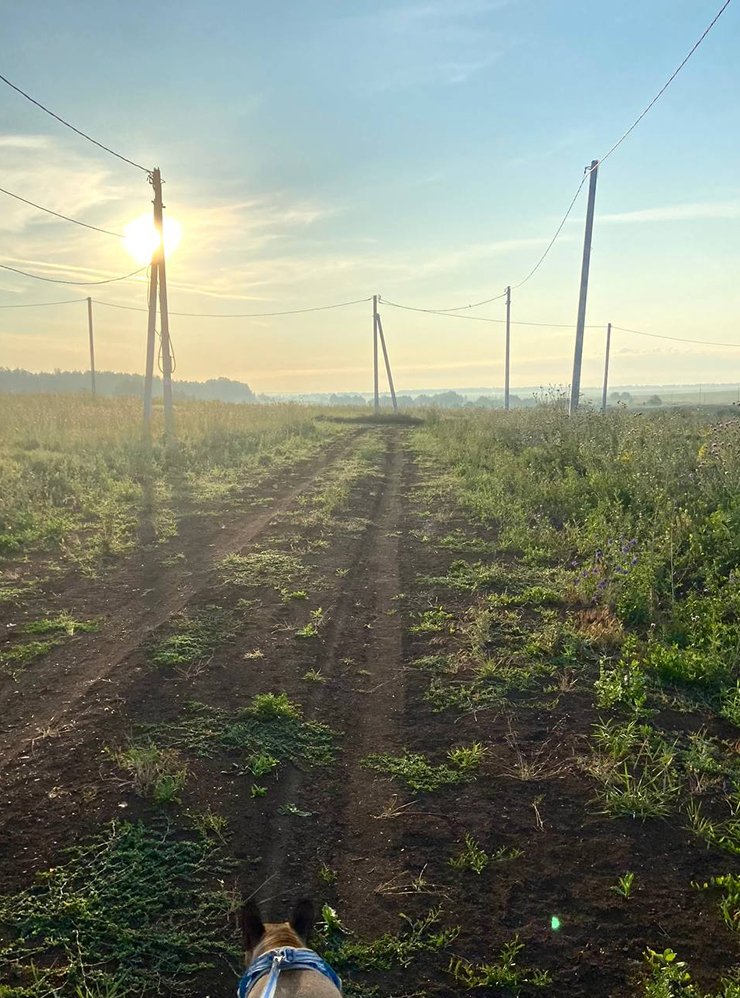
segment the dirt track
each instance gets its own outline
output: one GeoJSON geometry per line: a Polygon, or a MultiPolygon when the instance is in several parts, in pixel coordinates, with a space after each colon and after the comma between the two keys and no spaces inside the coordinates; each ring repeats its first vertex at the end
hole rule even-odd
{"type": "MultiPolygon", "coordinates": [[[[251,799],[248,778],[231,769],[229,757],[187,758],[191,773],[182,801],[185,808],[209,807],[228,818],[229,850],[239,863],[239,887],[249,892],[262,883],[276,915],[298,895],[309,893],[332,904],[360,937],[398,930],[402,910],[418,916],[441,902],[444,924],[462,926],[454,951],[473,960],[491,959],[516,932],[526,945],[524,964],[549,970],[554,980],[550,994],[626,996],[635,993],[632,982],[645,947],[674,946],[701,977],[710,960],[729,967],[739,950],[708,899],[688,886],[718,870],[709,855],[668,823],[607,820],[593,811],[593,789],[574,761],[595,717],[590,697],[580,688],[544,689],[495,710],[434,713],[424,698],[430,678],[408,664],[424,655],[456,651],[453,633],[411,633],[411,619],[443,601],[459,628],[477,597],[419,581],[420,576],[442,575],[461,554],[436,542],[453,531],[475,534],[451,497],[431,503],[417,487],[434,482],[434,472],[419,467],[403,428],[387,427],[363,431],[278,487],[264,488],[270,503],[181,530],[182,568],[164,568],[153,558],[123,566],[98,585],[60,588],[42,608],[105,616],[102,633],[77,637],[2,689],[3,709],[0,841],[3,887],[18,888],[40,867],[60,860],[60,850],[116,816],[150,817],[157,809],[121,785],[102,750],[123,743],[135,724],[175,721],[189,700],[230,711],[248,705],[254,693],[286,691],[311,716],[341,732],[337,762],[326,771],[288,763],[265,798],[251,799]],[[360,765],[373,752],[421,751],[438,764],[454,744],[484,743],[488,754],[477,778],[434,794],[416,794],[360,765]],[[309,571],[308,600],[282,601],[269,586],[245,592],[225,584],[214,567],[227,554],[256,548],[301,551],[309,571]],[[216,605],[238,621],[203,666],[185,673],[155,669],[149,664],[152,643],[168,633],[173,613],[207,613],[216,605]],[[348,505],[336,513],[333,531],[300,520],[303,503],[368,435],[380,438],[378,459],[353,481],[348,505]],[[447,862],[468,832],[488,850],[522,848],[523,858],[491,865],[482,875],[454,873],[447,862]],[[644,888],[627,906],[608,891],[618,875],[634,869],[644,888]],[[318,606],[324,612],[319,637],[296,641],[296,632],[318,606]],[[423,870],[431,893],[395,893],[388,883],[404,884],[423,870]],[[513,776],[523,757],[541,767],[524,779],[513,776]],[[321,862],[337,872],[335,884],[325,884],[317,875],[321,862]],[[382,816],[393,799],[408,806],[394,818],[382,816]],[[559,934],[551,929],[552,914],[563,922],[559,934]]],[[[361,978],[380,985],[384,994],[459,994],[441,961],[423,959],[409,970],[361,978]]],[[[226,965],[200,979],[193,993],[230,994],[234,979],[226,965]]]]}

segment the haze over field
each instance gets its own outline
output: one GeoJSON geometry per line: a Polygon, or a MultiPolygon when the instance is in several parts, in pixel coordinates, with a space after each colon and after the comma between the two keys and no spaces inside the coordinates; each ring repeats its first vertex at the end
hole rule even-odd
{"type": "MultiPolygon", "coordinates": [[[[282,0],[257,8],[227,0],[209,21],[199,3],[130,4],[124,9],[47,3],[15,10],[6,30],[5,72],[83,127],[164,171],[166,211],[183,223],[183,242],[170,260],[171,307],[176,311],[229,312],[289,309],[381,294],[392,301],[443,308],[481,299],[523,279],[549,241],[589,161],[603,154],[657,91],[708,20],[708,8],[689,0],[626,0],[619,4],[547,3],[535,0],[397,0],[348,6],[338,0],[310,6],[282,0]],[[151,80],[158,80],[157,113],[153,113],[151,80]]],[[[600,171],[588,321],[704,340],[740,342],[737,227],[740,220],[740,126],[734,81],[740,17],[733,7],[647,118],[600,171]]],[[[330,312],[276,318],[220,320],[172,318],[178,378],[200,380],[227,375],[264,392],[371,390],[370,303],[330,312]]],[[[114,231],[150,208],[146,178],[88,145],[8,90],[0,104],[0,166],[4,187],[114,231]]],[[[503,377],[502,327],[384,308],[383,317],[397,380],[415,391],[445,384],[501,384],[503,377]]],[[[7,198],[0,216],[4,263],[51,277],[93,281],[134,269],[116,240],[54,220],[7,198]]],[[[4,365],[34,370],[83,367],[87,359],[84,303],[49,308],[0,311],[0,356],[4,365]]],[[[676,343],[617,333],[611,346],[614,383],[722,381],[740,364],[740,349],[676,343]]],[[[574,323],[585,200],[583,194],[552,253],[534,279],[514,295],[513,319],[574,323]]],[[[512,384],[567,383],[572,363],[572,329],[513,327],[512,384]]],[[[144,363],[145,315],[95,306],[99,365],[104,368],[141,373],[144,363]]],[[[61,300],[88,294],[86,289],[47,285],[5,272],[0,279],[0,304],[61,300]]],[[[146,291],[141,278],[92,290],[100,300],[143,306],[146,291]]],[[[583,383],[600,383],[604,332],[587,330],[583,383]]],[[[501,302],[475,313],[503,319],[501,302]]]]}

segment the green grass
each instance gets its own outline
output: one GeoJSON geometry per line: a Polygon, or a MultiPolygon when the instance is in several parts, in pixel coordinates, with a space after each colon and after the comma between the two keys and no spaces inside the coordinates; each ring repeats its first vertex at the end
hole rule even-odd
{"type": "Polygon", "coordinates": [[[421,918],[413,919],[403,914],[399,916],[404,921],[404,928],[397,933],[386,933],[371,941],[365,941],[350,937],[333,911],[324,907],[324,925],[319,933],[316,945],[321,955],[340,971],[346,969],[358,971],[389,970],[395,967],[407,968],[418,958],[445,950],[457,937],[460,930],[458,926],[445,929],[439,927],[442,913],[440,909],[433,909],[421,918]]]}
{"type": "Polygon", "coordinates": [[[100,621],[95,619],[85,620],[78,620],[65,610],[55,616],[42,618],[26,623],[23,627],[24,633],[35,634],[56,634],[61,633],[71,636],[77,633],[94,633],[100,629],[100,621]]]}
{"type": "Polygon", "coordinates": [[[217,648],[233,635],[235,626],[233,616],[214,604],[191,616],[185,613],[176,614],[168,623],[173,633],[154,645],[149,656],[150,663],[161,668],[169,668],[192,665],[203,662],[213,654],[217,648]]]}
{"type": "Polygon", "coordinates": [[[304,593],[297,591],[288,591],[288,588],[307,581],[308,571],[298,556],[279,551],[264,550],[244,555],[233,553],[225,557],[219,565],[221,577],[226,584],[238,586],[269,586],[281,593],[285,592],[287,598],[306,598],[304,593]]]}
{"type": "Polygon", "coordinates": [[[67,857],[53,868],[38,872],[36,882],[21,892],[0,897],[0,922],[3,938],[0,960],[1,993],[7,998],[114,998],[122,998],[186,988],[200,969],[213,966],[226,955],[239,959],[224,930],[232,909],[232,898],[219,883],[228,872],[214,838],[200,830],[193,834],[176,833],[166,824],[154,826],[113,822],[106,830],[67,852],[67,857]]]}
{"type": "Polygon", "coordinates": [[[118,767],[127,774],[132,788],[142,796],[147,796],[160,804],[180,802],[179,794],[186,784],[188,771],[177,753],[171,749],[163,749],[150,742],[132,743],[120,750],[110,750],[108,754],[118,767]]]}
{"type": "Polygon", "coordinates": [[[401,781],[410,789],[416,792],[437,792],[448,786],[457,784],[473,777],[474,771],[482,761],[483,753],[477,745],[469,748],[462,747],[451,750],[449,757],[452,765],[442,764],[434,766],[423,754],[407,752],[398,757],[387,754],[372,754],[361,761],[361,765],[367,768],[390,776],[401,781]]]}
{"type": "Polygon", "coordinates": [[[146,449],[141,440],[141,404],[137,398],[90,398],[82,394],[5,394],[0,399],[0,424],[4,427],[0,450],[0,557],[17,558],[31,552],[44,552],[48,561],[75,565],[94,575],[107,561],[131,553],[139,543],[139,526],[146,522],[150,538],[157,544],[176,534],[179,507],[194,503],[210,512],[235,500],[247,484],[257,485],[270,473],[316,454],[332,440],[351,431],[351,427],[315,419],[320,409],[292,404],[266,406],[177,400],[178,446],[174,452],[162,445],[162,408],[154,406],[154,446],[146,449]]]}
{"type": "Polygon", "coordinates": [[[507,994],[518,995],[524,987],[531,988],[547,987],[551,983],[549,975],[545,971],[529,970],[519,967],[517,962],[524,945],[518,941],[518,936],[504,945],[496,963],[475,963],[461,959],[453,959],[450,963],[448,971],[459,985],[468,989],[487,988],[506,989],[507,994]]]}
{"type": "Polygon", "coordinates": [[[46,654],[61,643],[59,639],[53,638],[52,639],[31,641],[16,645],[5,651],[0,652],[0,673],[7,675],[15,679],[31,664],[46,654]]]}
{"type": "Polygon", "coordinates": [[[458,870],[469,869],[479,875],[481,874],[489,862],[489,857],[486,853],[480,846],[473,836],[466,834],[460,852],[456,855],[450,858],[449,865],[454,869],[458,870]]]}
{"type": "Polygon", "coordinates": [[[303,718],[301,707],[284,693],[255,695],[251,705],[229,712],[199,703],[190,703],[179,720],[169,724],[148,726],[144,731],[160,746],[190,750],[207,759],[218,752],[236,752],[254,775],[263,775],[274,768],[271,760],[302,761],[313,766],[328,766],[335,758],[337,733],[327,725],[303,718]]]}

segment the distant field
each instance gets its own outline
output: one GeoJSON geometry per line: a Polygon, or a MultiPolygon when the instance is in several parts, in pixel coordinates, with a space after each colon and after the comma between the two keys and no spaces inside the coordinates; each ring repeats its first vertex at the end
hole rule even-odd
{"type": "Polygon", "coordinates": [[[4,998],[133,998],[140,995],[232,994],[240,967],[235,915],[241,896],[256,891],[272,916],[306,893],[325,906],[315,943],[342,975],[349,998],[480,995],[636,998],[739,998],[740,891],[740,421],[685,411],[582,413],[572,419],[555,404],[517,411],[430,411],[411,423],[292,405],[177,404],[178,447],[142,446],[137,402],[64,396],[0,396],[0,791],[0,995],[4,998]]]}

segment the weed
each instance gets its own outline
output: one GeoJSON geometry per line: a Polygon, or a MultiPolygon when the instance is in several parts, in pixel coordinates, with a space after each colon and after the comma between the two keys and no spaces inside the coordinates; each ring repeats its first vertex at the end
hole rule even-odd
{"type": "Polygon", "coordinates": [[[268,754],[264,753],[260,753],[251,756],[247,763],[247,769],[256,777],[260,777],[269,773],[279,764],[279,760],[268,754]]]}
{"type": "Polygon", "coordinates": [[[247,555],[231,554],[225,557],[220,564],[221,577],[225,584],[245,587],[266,585],[283,594],[289,591],[290,585],[307,580],[307,570],[299,558],[294,555],[279,551],[258,551],[247,555]]]}
{"type": "Polygon", "coordinates": [[[447,786],[472,778],[472,771],[483,757],[477,742],[471,749],[459,748],[457,758],[465,760],[462,768],[453,761],[453,767],[442,764],[437,766],[432,766],[424,755],[415,753],[409,753],[396,757],[386,754],[373,754],[360,761],[364,767],[392,776],[400,780],[414,791],[436,792],[447,786]],[[478,762],[473,761],[477,757],[478,762]]]}
{"type": "Polygon", "coordinates": [[[76,620],[69,612],[64,611],[53,617],[48,617],[29,622],[24,625],[23,632],[31,634],[39,634],[62,633],[71,636],[77,633],[84,633],[97,632],[100,628],[100,620],[76,620]]]}
{"type": "Polygon", "coordinates": [[[41,641],[32,641],[16,645],[6,651],[0,652],[0,672],[15,679],[33,662],[44,656],[60,643],[58,639],[48,639],[41,641]]]}
{"type": "Polygon", "coordinates": [[[315,682],[320,683],[326,682],[326,678],[320,670],[312,669],[303,674],[303,680],[315,682]]]}
{"type": "Polygon", "coordinates": [[[228,827],[228,821],[225,816],[217,814],[209,808],[205,811],[201,812],[189,812],[189,816],[194,828],[201,832],[204,836],[213,836],[217,838],[222,842],[225,842],[224,834],[228,827]]]}
{"type": "Polygon", "coordinates": [[[441,607],[435,607],[435,608],[419,613],[412,614],[412,619],[417,622],[412,624],[410,628],[411,633],[418,634],[454,633],[454,614],[447,612],[441,607]]]}
{"type": "Polygon", "coordinates": [[[455,870],[470,869],[479,875],[483,872],[489,861],[489,857],[470,834],[465,834],[464,843],[459,854],[450,858],[449,865],[455,870]]]}
{"type": "Polygon", "coordinates": [[[277,759],[305,760],[309,765],[320,766],[330,764],[334,759],[336,734],[332,729],[322,723],[303,719],[300,705],[290,701],[285,694],[262,694],[254,697],[251,706],[228,712],[199,703],[190,703],[181,719],[171,724],[149,726],[144,729],[154,741],[165,746],[192,750],[202,757],[210,757],[218,750],[239,750],[245,753],[250,765],[256,757],[270,757],[277,759]]]}
{"type": "Polygon", "coordinates": [[[313,812],[301,809],[293,803],[287,802],[279,807],[278,812],[284,815],[304,818],[312,816],[313,812]]]}
{"type": "Polygon", "coordinates": [[[47,995],[76,995],[80,998],[129,998],[161,989],[178,990],[200,970],[212,965],[224,955],[223,924],[234,902],[224,890],[216,890],[210,885],[228,872],[210,836],[199,831],[193,838],[168,827],[112,823],[103,833],[68,851],[66,861],[37,875],[36,883],[19,894],[0,896],[0,923],[12,942],[0,951],[0,977],[11,986],[6,993],[25,998],[43,998],[47,995]],[[44,972],[38,975],[39,957],[43,954],[44,972]]]}
{"type": "Polygon", "coordinates": [[[160,748],[151,742],[135,743],[131,742],[124,750],[108,750],[108,754],[120,769],[127,773],[129,777],[128,784],[140,795],[149,797],[158,803],[170,803],[179,801],[179,793],[184,788],[187,778],[188,770],[174,750],[160,748]]]}
{"type": "Polygon", "coordinates": [[[619,877],[616,885],[612,885],[609,889],[625,899],[627,899],[631,896],[634,885],[634,880],[635,874],[632,872],[628,872],[619,877]]]}
{"type": "Polygon", "coordinates": [[[462,959],[451,960],[448,970],[458,984],[471,989],[487,987],[506,988],[512,995],[518,995],[524,986],[535,987],[544,987],[550,984],[548,972],[527,970],[517,966],[517,959],[524,946],[516,936],[503,946],[497,962],[476,964],[462,959]]]}
{"type": "Polygon", "coordinates": [[[323,910],[324,921],[317,948],[328,962],[339,969],[346,968],[357,970],[388,970],[395,966],[408,967],[417,956],[442,950],[451,944],[459,934],[459,927],[440,929],[441,909],[433,909],[424,917],[414,920],[405,915],[399,916],[405,921],[405,928],[397,933],[386,933],[371,942],[366,942],[350,938],[333,910],[325,906],[323,910]]]}
{"type": "Polygon", "coordinates": [[[235,625],[231,615],[218,606],[213,605],[192,616],[182,613],[175,615],[171,622],[174,633],[155,645],[150,654],[150,660],[155,666],[162,667],[188,666],[202,661],[214,653],[221,643],[233,635],[235,625]]]}
{"type": "Polygon", "coordinates": [[[307,624],[296,631],[296,637],[303,639],[310,639],[321,636],[319,630],[316,624],[312,620],[307,624]]]}
{"type": "Polygon", "coordinates": [[[454,767],[463,772],[478,768],[483,761],[486,751],[485,747],[478,741],[469,746],[457,746],[448,751],[448,758],[454,767]]]}
{"type": "Polygon", "coordinates": [[[319,879],[328,886],[336,882],[338,874],[337,870],[330,868],[326,862],[322,862],[319,868],[319,879]]]}
{"type": "Polygon", "coordinates": [[[250,797],[253,799],[261,797],[266,796],[268,788],[257,784],[252,784],[250,791],[250,797]]]}
{"type": "Polygon", "coordinates": [[[648,948],[645,954],[646,975],[642,982],[644,998],[740,998],[740,981],[737,976],[730,978],[722,978],[719,983],[718,990],[712,994],[702,991],[693,983],[685,962],[678,960],[677,955],[672,949],[668,948],[661,953],[648,948]]]}

